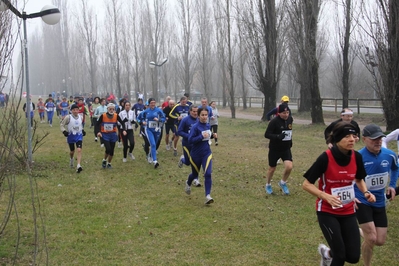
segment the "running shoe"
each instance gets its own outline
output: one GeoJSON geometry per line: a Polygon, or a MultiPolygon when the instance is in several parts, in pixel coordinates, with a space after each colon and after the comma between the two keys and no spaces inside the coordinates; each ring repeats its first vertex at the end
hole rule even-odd
{"type": "Polygon", "coordinates": [[[122,143],[120,142],[118,142],[118,148],[122,148],[122,143]]]}
{"type": "Polygon", "coordinates": [[[187,195],[190,195],[191,193],[191,188],[188,184],[186,180],[186,182],[185,191],[187,195]]]}
{"type": "Polygon", "coordinates": [[[70,167],[73,168],[74,166],[74,160],[72,157],[70,160],[70,167]]]}
{"type": "Polygon", "coordinates": [[[153,161],[154,165],[154,169],[157,169],[159,167],[159,163],[157,161],[153,161]]]}
{"type": "Polygon", "coordinates": [[[281,158],[279,158],[276,163],[279,164],[283,163],[282,162],[281,158]]]}
{"type": "Polygon", "coordinates": [[[147,159],[147,160],[149,164],[153,163],[153,160],[151,154],[148,154],[147,159]]]}
{"type": "Polygon", "coordinates": [[[83,168],[80,166],[78,167],[76,172],[79,173],[83,171],[83,168]]]}
{"type": "Polygon", "coordinates": [[[104,144],[101,144],[100,147],[103,148],[104,146],[104,144]]]}
{"type": "Polygon", "coordinates": [[[104,160],[102,162],[102,167],[105,168],[106,168],[107,164],[107,162],[108,161],[104,160]]]}
{"type": "Polygon", "coordinates": [[[96,136],[94,140],[96,143],[98,140],[98,138],[96,136]]]}
{"type": "Polygon", "coordinates": [[[107,169],[112,169],[112,166],[109,162],[107,165],[107,169]]]}
{"type": "Polygon", "coordinates": [[[218,142],[216,140],[215,145],[216,146],[218,146],[218,142]]]}
{"type": "Polygon", "coordinates": [[[135,158],[133,154],[132,153],[128,153],[128,156],[133,160],[135,160],[135,158]]]}
{"type": "Polygon", "coordinates": [[[177,150],[178,149],[174,149],[174,156],[177,156],[178,155],[177,150]]]}
{"type": "Polygon", "coordinates": [[[123,158],[123,163],[126,163],[127,161],[127,159],[125,158],[123,158]]]}
{"type": "Polygon", "coordinates": [[[289,195],[289,190],[285,182],[284,185],[281,181],[281,179],[278,183],[279,186],[282,190],[283,194],[288,195],[289,195]]]}
{"type": "Polygon", "coordinates": [[[166,146],[166,150],[170,150],[170,145],[168,143],[166,146]]]}
{"type": "Polygon", "coordinates": [[[271,184],[266,184],[265,189],[266,193],[268,194],[272,194],[273,192],[271,184]]]}
{"type": "Polygon", "coordinates": [[[320,266],[330,266],[331,262],[332,262],[332,258],[327,257],[326,254],[328,253],[329,249],[326,245],[322,244],[319,244],[318,249],[318,253],[319,253],[321,257],[320,266]]]}
{"type": "Polygon", "coordinates": [[[183,163],[184,155],[181,155],[181,156],[178,163],[178,167],[181,168],[183,167],[183,163]]]}
{"type": "Polygon", "coordinates": [[[206,204],[208,205],[214,202],[214,200],[210,195],[209,193],[207,196],[206,194],[205,203],[206,204]]]}
{"type": "Polygon", "coordinates": [[[192,184],[196,187],[201,187],[201,184],[198,179],[194,179],[192,184]]]}

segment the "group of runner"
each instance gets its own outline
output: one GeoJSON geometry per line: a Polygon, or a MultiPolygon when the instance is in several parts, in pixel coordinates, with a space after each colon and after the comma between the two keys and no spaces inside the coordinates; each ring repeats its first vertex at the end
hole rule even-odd
{"type": "MultiPolygon", "coordinates": [[[[212,184],[211,174],[212,168],[211,138],[215,138],[217,144],[218,111],[213,101],[210,107],[206,98],[201,98],[201,106],[194,106],[188,99],[187,95],[182,97],[177,104],[172,100],[167,98],[162,106],[158,108],[155,98],[149,98],[145,105],[141,98],[133,105],[128,101],[122,98],[119,103],[114,102],[106,103],[107,99],[95,97],[89,108],[92,112],[91,127],[94,126],[94,142],[100,140],[101,147],[106,147],[102,161],[102,167],[108,169],[112,168],[112,164],[116,142],[123,144],[123,162],[127,162],[127,157],[134,160],[133,152],[135,145],[134,130],[140,126],[140,135],[144,141],[143,146],[148,163],[152,163],[155,169],[160,166],[157,151],[161,143],[162,135],[165,130],[165,141],[167,150],[173,149],[174,157],[178,155],[177,149],[179,137],[182,137],[182,147],[183,153],[178,162],[178,167],[185,165],[191,166],[192,172],[187,178],[185,191],[189,196],[191,192],[191,186],[202,186],[198,178],[201,166],[204,170],[205,186],[205,203],[210,204],[215,200],[210,196],[212,184]],[[211,131],[211,120],[213,132],[211,131]]],[[[70,114],[62,114],[60,126],[61,130],[67,139],[70,151],[70,166],[74,167],[75,148],[77,164],[76,169],[77,174],[83,171],[81,160],[83,136],[85,136],[85,116],[87,112],[82,99],[78,99],[73,104],[64,107],[70,114]]]]}
{"type": "MultiPolygon", "coordinates": [[[[341,111],[341,118],[328,126],[324,132],[327,146],[327,150],[320,155],[304,175],[303,189],[316,197],[316,212],[320,228],[329,246],[320,243],[318,251],[321,256],[320,265],[343,265],[347,262],[352,263],[357,263],[361,255],[365,266],[371,265],[373,250],[374,246],[382,246],[386,240],[388,224],[386,210],[386,204],[389,200],[393,200],[399,189],[396,185],[399,175],[397,154],[386,148],[386,141],[398,140],[398,153],[399,151],[399,130],[392,132],[387,138],[379,126],[372,124],[365,126],[361,133],[359,126],[353,119],[353,111],[347,107],[341,111]],[[359,152],[354,150],[355,143],[361,138],[365,145],[359,152]],[[361,245],[361,235],[364,239],[361,245]],[[318,186],[314,185],[318,180],[318,186]]],[[[276,169],[277,161],[281,158],[284,165],[283,177],[278,183],[284,195],[288,195],[289,191],[286,182],[292,169],[292,126],[293,120],[288,107],[289,97],[283,96],[280,105],[267,115],[276,115],[267,126],[265,137],[269,139],[269,152],[268,156],[269,164],[265,189],[267,194],[272,194],[271,179],[276,169]]]]}

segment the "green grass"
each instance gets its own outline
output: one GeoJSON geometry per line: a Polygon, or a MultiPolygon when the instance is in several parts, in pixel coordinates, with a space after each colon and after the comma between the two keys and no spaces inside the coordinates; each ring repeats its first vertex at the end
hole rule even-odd
{"type": "MultiPolygon", "coordinates": [[[[294,125],[293,148],[294,168],[288,184],[291,192],[291,196],[282,196],[276,186],[282,172],[282,167],[278,166],[273,183],[275,195],[267,196],[264,189],[267,164],[268,140],[264,138],[265,122],[220,118],[219,133],[219,146],[211,146],[213,153],[213,184],[212,193],[215,203],[209,206],[204,206],[204,188],[193,188],[190,197],[184,193],[184,183],[190,171],[189,167],[177,168],[178,157],[174,157],[172,151],[166,151],[163,143],[159,150],[160,169],[155,169],[146,162],[144,153],[141,147],[142,139],[136,136],[135,161],[122,162],[122,149],[116,149],[112,170],[102,170],[101,165],[103,151],[94,140],[92,130],[88,128],[83,147],[83,172],[79,174],[69,167],[68,148],[55,120],[55,125],[52,129],[46,124],[38,124],[39,132],[50,132],[45,144],[34,155],[33,175],[38,189],[38,196],[44,227],[38,229],[43,244],[43,230],[45,230],[50,265],[318,265],[320,259],[316,249],[319,243],[325,242],[317,222],[315,212],[315,198],[302,190],[303,174],[325,148],[322,126],[294,125]]],[[[16,177],[17,186],[16,203],[21,231],[21,240],[17,265],[26,265],[31,261],[33,246],[32,210],[27,175],[21,174],[16,177]]],[[[399,261],[398,249],[399,219],[397,202],[392,202],[388,208],[389,229],[387,242],[383,247],[375,247],[373,265],[393,265],[399,261]]],[[[12,260],[16,239],[16,217],[15,212],[0,240],[0,265],[7,265],[12,260]]],[[[44,245],[41,244],[39,262],[44,265],[44,245]]],[[[0,204],[2,211],[6,203],[4,194],[0,204]]],[[[363,146],[358,143],[356,148],[363,146]]]]}

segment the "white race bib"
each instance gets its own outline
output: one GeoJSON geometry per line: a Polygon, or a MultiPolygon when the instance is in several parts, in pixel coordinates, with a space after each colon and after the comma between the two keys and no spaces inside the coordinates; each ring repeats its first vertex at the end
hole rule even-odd
{"type": "Polygon", "coordinates": [[[388,173],[386,172],[384,173],[380,173],[372,175],[367,175],[365,179],[366,184],[368,189],[371,190],[379,190],[385,188],[388,183],[388,173]]]}
{"type": "Polygon", "coordinates": [[[112,124],[104,124],[104,128],[105,132],[109,132],[113,131],[114,125],[112,124]]]}
{"type": "Polygon", "coordinates": [[[208,133],[208,137],[206,138],[204,137],[202,141],[209,141],[211,137],[211,131],[209,130],[204,130],[206,131],[202,131],[201,134],[204,136],[205,133],[208,133]]]}
{"type": "Polygon", "coordinates": [[[184,118],[184,117],[188,116],[188,113],[182,113],[181,112],[180,117],[184,118]]]}
{"type": "Polygon", "coordinates": [[[281,132],[286,134],[285,135],[284,139],[281,140],[283,141],[288,141],[292,140],[292,130],[284,130],[281,132]]]}
{"type": "Polygon", "coordinates": [[[149,121],[148,124],[149,129],[150,128],[154,128],[158,127],[158,122],[156,121],[149,121]]]}
{"type": "MultiPolygon", "coordinates": [[[[342,203],[343,204],[347,204],[352,202],[355,198],[354,188],[353,183],[352,185],[336,188],[331,189],[331,194],[334,196],[339,197],[339,198],[342,203]]],[[[340,207],[342,207],[341,205],[340,207]]]]}

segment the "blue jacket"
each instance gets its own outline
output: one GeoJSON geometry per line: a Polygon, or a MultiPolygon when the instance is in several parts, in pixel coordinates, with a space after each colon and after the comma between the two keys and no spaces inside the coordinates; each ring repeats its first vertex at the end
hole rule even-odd
{"type": "Polygon", "coordinates": [[[395,188],[398,177],[398,167],[397,158],[396,154],[392,151],[383,147],[378,155],[376,155],[368,151],[366,147],[363,147],[359,152],[362,156],[364,165],[367,175],[365,181],[367,185],[367,189],[371,191],[376,197],[376,202],[372,204],[367,201],[363,194],[358,188],[356,184],[354,185],[356,198],[364,204],[375,207],[385,207],[385,191],[388,184],[390,187],[395,188]]]}
{"type": "Polygon", "coordinates": [[[203,157],[208,156],[212,153],[211,152],[209,141],[212,135],[209,123],[202,123],[198,120],[192,127],[190,131],[190,133],[188,137],[188,141],[192,146],[190,153],[191,157],[203,157]],[[209,139],[204,139],[202,133],[207,130],[210,136],[209,139]]]}
{"type": "Polygon", "coordinates": [[[190,115],[181,120],[180,125],[179,125],[177,134],[182,137],[182,145],[187,147],[191,147],[192,145],[189,144],[188,139],[190,131],[192,127],[198,120],[197,118],[194,118],[190,115]]]}

